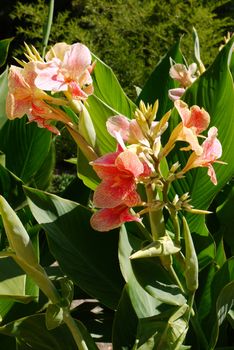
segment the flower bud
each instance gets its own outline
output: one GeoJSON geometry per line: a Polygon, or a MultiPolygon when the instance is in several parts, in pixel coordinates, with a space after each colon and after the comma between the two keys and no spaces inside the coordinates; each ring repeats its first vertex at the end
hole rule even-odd
{"type": "Polygon", "coordinates": [[[33,246],[28,234],[23,225],[18,217],[15,212],[4,198],[4,197],[0,196],[0,214],[1,214],[4,226],[9,243],[10,247],[15,253],[19,257],[23,260],[28,264],[32,266],[37,266],[38,264],[37,257],[34,250],[33,246]]]}
{"type": "Polygon", "coordinates": [[[158,240],[151,243],[142,249],[136,252],[130,256],[130,259],[146,258],[158,256],[167,256],[173,254],[175,254],[179,252],[181,248],[175,245],[174,243],[169,236],[164,236],[159,239],[158,240]]]}
{"type": "Polygon", "coordinates": [[[194,292],[198,287],[198,261],[195,249],[191,235],[189,227],[185,218],[183,216],[183,228],[185,244],[185,271],[184,273],[188,290],[194,292]]]}

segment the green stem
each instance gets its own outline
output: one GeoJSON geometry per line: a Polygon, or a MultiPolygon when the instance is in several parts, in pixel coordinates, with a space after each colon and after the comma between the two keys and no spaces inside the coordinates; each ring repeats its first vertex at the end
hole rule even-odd
{"type": "Polygon", "coordinates": [[[175,245],[180,245],[180,228],[177,212],[175,211],[171,211],[171,218],[173,223],[175,238],[175,245]]]}
{"type": "Polygon", "coordinates": [[[66,125],[67,129],[78,146],[81,150],[84,155],[87,159],[88,161],[92,161],[98,158],[98,156],[93,149],[79,132],[68,125],[66,125]]]}
{"type": "MultiPolygon", "coordinates": [[[[165,225],[164,221],[163,210],[161,209],[156,210],[158,211],[153,210],[149,210],[149,215],[151,230],[152,236],[154,241],[158,240],[160,237],[164,236],[166,232],[165,229],[165,225]]],[[[146,189],[147,199],[148,203],[152,203],[155,199],[154,192],[151,184],[147,184],[149,185],[146,185],[146,189]]]]}
{"type": "Polygon", "coordinates": [[[54,0],[50,0],[49,9],[48,17],[47,18],[47,22],[45,24],[43,34],[43,42],[42,40],[43,49],[42,56],[44,60],[46,48],[48,43],[50,33],[53,19],[54,5],[54,0]]]}
{"type": "Polygon", "coordinates": [[[185,294],[185,292],[184,288],[179,279],[172,265],[172,263],[168,269],[169,272],[171,276],[176,282],[179,287],[184,294],[185,294]]]}
{"type": "Polygon", "coordinates": [[[197,318],[197,316],[195,312],[194,316],[191,317],[191,321],[193,328],[202,347],[202,350],[210,350],[208,342],[206,337],[205,336],[200,324],[197,318]]]}
{"type": "Polygon", "coordinates": [[[69,310],[66,308],[64,308],[63,311],[63,319],[65,323],[69,329],[72,335],[79,350],[89,350],[77,325],[75,321],[70,314],[69,310]]]}

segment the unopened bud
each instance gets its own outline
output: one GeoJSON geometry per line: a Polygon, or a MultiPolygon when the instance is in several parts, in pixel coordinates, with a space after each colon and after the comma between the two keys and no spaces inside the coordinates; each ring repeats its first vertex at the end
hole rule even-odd
{"type": "Polygon", "coordinates": [[[169,236],[165,236],[158,239],[158,240],[151,243],[142,249],[131,255],[130,258],[131,259],[145,258],[159,256],[167,256],[173,254],[175,254],[179,252],[181,248],[175,245],[174,243],[169,236]]]}
{"type": "Polygon", "coordinates": [[[183,194],[180,198],[181,201],[184,202],[182,201],[187,201],[189,198],[190,197],[189,192],[187,192],[183,194]]]}
{"type": "Polygon", "coordinates": [[[178,161],[172,165],[169,171],[171,173],[175,173],[178,169],[180,167],[180,163],[178,161]]]}

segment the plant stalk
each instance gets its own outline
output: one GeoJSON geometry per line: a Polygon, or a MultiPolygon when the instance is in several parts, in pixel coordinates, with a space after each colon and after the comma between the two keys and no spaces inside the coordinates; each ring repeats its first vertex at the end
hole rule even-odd
{"type": "MultiPolygon", "coordinates": [[[[165,230],[165,226],[163,214],[163,210],[161,209],[157,209],[159,210],[153,211],[149,210],[149,215],[151,230],[152,236],[154,241],[158,240],[158,239],[166,234],[165,230]]],[[[148,203],[153,203],[154,199],[155,201],[154,192],[152,188],[152,184],[148,184],[147,186],[146,184],[146,191],[147,199],[148,203]]]]}
{"type": "Polygon", "coordinates": [[[78,349],[81,350],[89,350],[85,342],[79,329],[76,324],[75,320],[72,317],[68,309],[67,308],[63,308],[63,318],[64,322],[67,326],[69,329],[74,339],[78,349]]]}

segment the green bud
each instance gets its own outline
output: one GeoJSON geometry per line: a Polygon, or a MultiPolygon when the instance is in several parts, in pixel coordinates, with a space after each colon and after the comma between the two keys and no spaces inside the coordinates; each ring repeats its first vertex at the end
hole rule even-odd
{"type": "Polygon", "coordinates": [[[46,311],[45,320],[47,329],[50,330],[54,329],[60,326],[63,321],[63,309],[57,305],[53,304],[49,304],[46,311]]]}
{"type": "Polygon", "coordinates": [[[151,243],[142,249],[136,252],[130,256],[130,259],[146,258],[158,256],[167,256],[173,254],[175,254],[179,252],[181,248],[175,245],[174,243],[169,236],[164,236],[159,239],[158,240],[151,243]]]}
{"type": "Polygon", "coordinates": [[[160,342],[158,346],[158,349],[180,349],[180,347],[183,343],[184,339],[185,339],[188,328],[188,324],[186,315],[188,311],[188,305],[184,304],[169,318],[167,326],[163,334],[160,342]]]}
{"type": "Polygon", "coordinates": [[[194,292],[198,287],[198,261],[195,249],[191,235],[189,227],[185,218],[183,216],[183,228],[185,244],[185,273],[184,273],[188,290],[194,292]]]}
{"type": "Polygon", "coordinates": [[[96,144],[96,133],[92,120],[88,111],[84,105],[82,105],[82,109],[80,113],[79,114],[79,131],[80,133],[91,147],[94,148],[95,148],[96,144]]]}
{"type": "Polygon", "coordinates": [[[23,225],[18,217],[15,212],[4,198],[4,197],[0,196],[0,213],[2,217],[3,223],[9,243],[11,249],[14,251],[17,256],[23,260],[28,264],[32,266],[38,266],[38,261],[32,243],[28,234],[23,225]]]}

